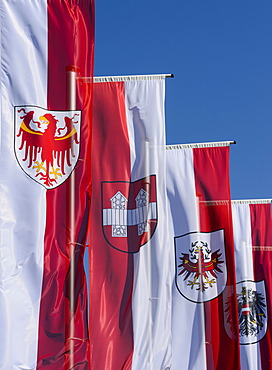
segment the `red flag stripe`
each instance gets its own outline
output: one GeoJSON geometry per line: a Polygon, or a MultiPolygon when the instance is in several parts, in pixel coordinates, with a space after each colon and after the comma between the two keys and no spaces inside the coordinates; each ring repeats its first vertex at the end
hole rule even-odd
{"type": "Polygon", "coordinates": [[[266,370],[271,369],[272,343],[272,329],[270,321],[272,317],[272,294],[271,292],[272,276],[272,211],[271,204],[249,204],[251,223],[251,229],[252,247],[254,271],[255,280],[258,281],[265,280],[268,320],[268,326],[266,335],[259,343],[260,347],[262,370],[266,370]]]}
{"type": "MultiPolygon", "coordinates": [[[[77,109],[82,110],[82,121],[80,155],[73,175],[75,179],[75,215],[71,214],[70,196],[71,188],[71,177],[55,189],[47,191],[46,227],[44,243],[44,273],[40,308],[39,335],[37,368],[55,369],[70,368],[76,363],[77,369],[88,369],[88,355],[87,308],[87,295],[83,264],[83,258],[88,218],[88,188],[90,180],[90,170],[85,158],[90,158],[91,114],[91,85],[86,89],[77,94],[77,109]],[[75,285],[72,289],[75,295],[75,303],[74,312],[71,312],[70,284],[71,280],[71,253],[73,253],[75,268],[75,285]],[[71,219],[74,216],[75,234],[71,236],[71,219]],[[71,320],[75,323],[73,332],[71,334],[71,320]]],[[[73,0],[65,2],[65,7],[62,0],[48,0],[48,91],[47,108],[57,110],[67,110],[66,93],[66,75],[65,68],[69,65],[76,65],[83,76],[93,76],[94,16],[93,2],[89,0],[73,0]]]]}
{"type": "Polygon", "coordinates": [[[124,91],[124,82],[114,82],[112,83],[94,83],[93,120],[93,126],[92,161],[92,175],[95,180],[93,184],[93,194],[96,194],[96,198],[92,200],[91,209],[91,239],[90,268],[94,279],[90,281],[91,287],[90,315],[91,365],[91,369],[131,369],[133,350],[132,303],[133,277],[133,255],[121,252],[111,247],[106,241],[101,230],[102,206],[101,181],[130,181],[131,166],[130,159],[130,146],[126,118],[124,91]],[[103,158],[103,166],[100,164],[103,158]]]}
{"type": "MultiPolygon", "coordinates": [[[[224,228],[225,238],[225,250],[228,275],[227,286],[235,286],[234,251],[230,197],[229,174],[229,147],[213,147],[202,149],[193,149],[194,157],[195,180],[196,192],[199,202],[200,232],[208,232],[224,228]],[[223,201],[216,205],[205,202],[223,201]]],[[[220,367],[225,369],[236,368],[239,363],[239,343],[230,338],[227,334],[224,327],[224,309],[223,293],[218,298],[204,303],[205,315],[206,348],[207,360],[207,369],[212,369],[220,367]],[[224,350],[222,350],[222,343],[224,343],[224,350]]],[[[233,295],[232,316],[236,334],[238,334],[237,314],[236,299],[233,295]]]]}

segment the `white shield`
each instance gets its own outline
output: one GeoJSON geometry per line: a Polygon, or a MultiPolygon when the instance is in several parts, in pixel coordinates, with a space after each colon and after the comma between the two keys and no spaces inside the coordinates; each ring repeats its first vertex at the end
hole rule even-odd
{"type": "Polygon", "coordinates": [[[64,182],[69,176],[74,168],[79,156],[80,140],[81,111],[51,111],[35,106],[16,106],[14,111],[15,131],[15,152],[18,163],[27,175],[47,189],[51,189],[55,188],[64,182]]]}
{"type": "Polygon", "coordinates": [[[192,232],[175,238],[176,270],[176,285],[179,292],[187,299],[197,303],[209,301],[215,298],[222,293],[226,285],[227,279],[227,274],[224,237],[224,230],[218,230],[209,233],[199,232],[192,232]]]}
{"type": "Polygon", "coordinates": [[[236,289],[237,295],[238,310],[239,328],[240,344],[244,345],[256,343],[262,339],[266,333],[267,329],[267,323],[268,319],[267,314],[267,306],[265,286],[264,280],[257,282],[248,280],[237,283],[236,289]]]}

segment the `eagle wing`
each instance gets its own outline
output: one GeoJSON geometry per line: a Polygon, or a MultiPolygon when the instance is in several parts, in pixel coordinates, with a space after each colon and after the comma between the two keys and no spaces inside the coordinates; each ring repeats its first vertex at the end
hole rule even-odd
{"type": "MultiPolygon", "coordinates": [[[[189,258],[189,254],[184,254],[183,252],[181,257],[179,257],[182,262],[177,266],[182,269],[179,273],[178,275],[182,275],[182,274],[186,273],[184,280],[185,280],[193,273],[197,273],[198,271],[198,267],[197,263],[195,263],[191,262],[189,258]]],[[[198,273],[197,277],[199,275],[198,273]]]]}
{"type": "Polygon", "coordinates": [[[28,167],[30,168],[37,157],[37,154],[40,153],[44,145],[43,133],[39,131],[34,131],[30,126],[30,124],[33,120],[34,111],[29,111],[24,117],[20,117],[23,119],[18,132],[17,137],[21,137],[21,144],[18,149],[22,151],[24,147],[24,158],[21,160],[25,161],[29,158],[28,167]]]}
{"type": "Polygon", "coordinates": [[[74,145],[79,143],[78,137],[78,133],[73,123],[73,119],[69,118],[70,117],[65,117],[65,121],[67,130],[65,136],[60,137],[56,137],[54,138],[53,149],[54,156],[56,157],[58,166],[60,167],[63,174],[65,174],[65,161],[70,167],[71,165],[71,157],[75,157],[74,149],[74,145]]]}
{"type": "Polygon", "coordinates": [[[222,273],[224,272],[220,269],[219,265],[223,263],[223,262],[220,258],[222,254],[218,251],[220,251],[218,248],[218,250],[212,253],[211,258],[211,262],[209,262],[205,263],[205,270],[210,272],[214,277],[217,277],[215,272],[219,272],[222,273]]]}

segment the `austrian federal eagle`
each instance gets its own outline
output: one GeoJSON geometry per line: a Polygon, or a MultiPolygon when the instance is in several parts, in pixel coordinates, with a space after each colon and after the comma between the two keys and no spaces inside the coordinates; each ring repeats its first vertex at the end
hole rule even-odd
{"type": "Polygon", "coordinates": [[[262,293],[252,289],[248,289],[247,287],[243,287],[241,293],[237,294],[238,308],[238,316],[240,328],[240,336],[247,336],[252,335],[256,336],[262,330],[264,325],[263,322],[266,317],[265,312],[265,299],[262,294],[262,293]]]}
{"type": "Polygon", "coordinates": [[[64,122],[58,123],[59,121],[53,113],[46,113],[39,117],[39,121],[34,120],[34,110],[26,111],[23,107],[16,112],[21,113],[20,119],[22,119],[17,137],[22,139],[18,151],[25,151],[22,159],[23,163],[28,161],[27,167],[36,169],[36,176],[46,187],[50,188],[59,176],[65,175],[65,167],[72,165],[71,158],[75,156],[74,149],[74,145],[79,144],[78,134],[74,124],[78,122],[77,119],[78,114],[74,114],[72,118],[64,115],[64,122]]]}

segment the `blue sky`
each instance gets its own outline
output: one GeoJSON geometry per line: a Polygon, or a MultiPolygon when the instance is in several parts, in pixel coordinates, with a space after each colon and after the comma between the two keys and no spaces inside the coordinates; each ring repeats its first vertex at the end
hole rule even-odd
{"type": "Polygon", "coordinates": [[[96,0],[95,75],[127,75],[173,73],[175,78],[166,80],[166,122],[167,144],[236,140],[237,144],[231,146],[231,193],[233,199],[272,198],[272,144],[272,4],[272,0],[164,0],[96,0]]]}

